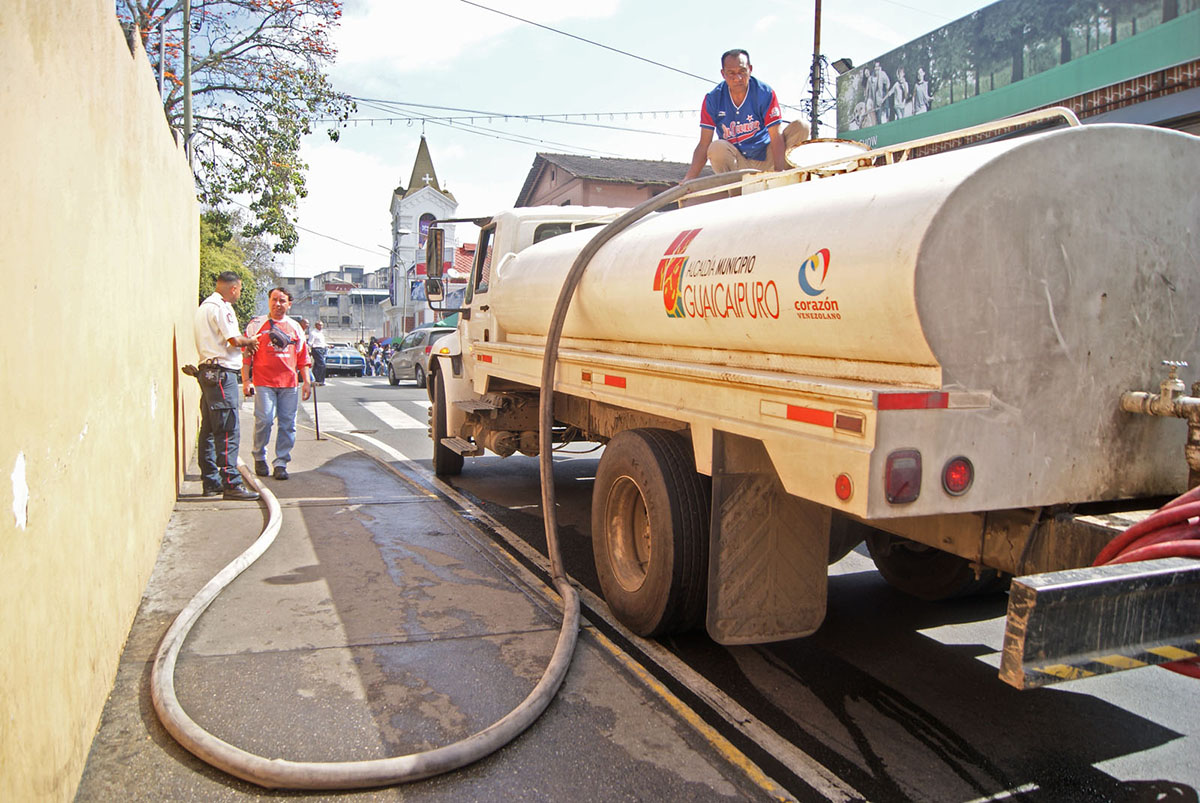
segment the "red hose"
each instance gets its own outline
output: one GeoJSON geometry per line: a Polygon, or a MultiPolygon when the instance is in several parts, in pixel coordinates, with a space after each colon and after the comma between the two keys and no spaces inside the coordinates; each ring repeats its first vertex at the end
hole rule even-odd
{"type": "MultiPolygon", "coordinates": [[[[1152,515],[1128,528],[1103,548],[1092,565],[1097,566],[1173,557],[1200,558],[1200,485],[1167,503],[1152,515]]],[[[1200,658],[1192,658],[1160,665],[1165,669],[1200,680],[1200,658]]]]}
{"type": "Polygon", "coordinates": [[[1200,515],[1200,500],[1186,503],[1175,504],[1169,503],[1147,518],[1131,526],[1102,549],[1093,565],[1097,566],[1107,564],[1131,543],[1144,534],[1159,529],[1164,526],[1178,523],[1200,515]]]}

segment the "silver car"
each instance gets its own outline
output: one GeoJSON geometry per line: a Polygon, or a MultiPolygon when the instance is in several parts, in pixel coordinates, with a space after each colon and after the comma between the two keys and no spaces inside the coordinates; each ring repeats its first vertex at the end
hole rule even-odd
{"type": "Polygon", "coordinates": [[[412,377],[417,387],[425,388],[434,342],[456,331],[455,327],[443,326],[426,326],[416,328],[405,335],[391,357],[388,366],[388,377],[390,385],[397,385],[402,378],[412,377]]]}

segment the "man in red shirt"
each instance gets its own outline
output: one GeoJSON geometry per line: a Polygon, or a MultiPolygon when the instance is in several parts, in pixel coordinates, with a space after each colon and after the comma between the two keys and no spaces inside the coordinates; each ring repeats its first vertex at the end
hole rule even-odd
{"type": "Polygon", "coordinates": [[[287,316],[293,298],[287,288],[275,287],[268,293],[269,315],[254,317],[247,326],[246,336],[257,340],[258,348],[250,365],[242,365],[243,394],[255,396],[255,421],[253,452],[256,475],[266,476],[271,472],[265,458],[273,421],[278,420],[273,476],[280,480],[288,479],[287,466],[295,440],[295,425],[298,403],[297,384],[303,401],[310,399],[309,354],[306,340],[299,323],[287,316]],[[251,366],[253,371],[253,387],[250,372],[251,366]]]}

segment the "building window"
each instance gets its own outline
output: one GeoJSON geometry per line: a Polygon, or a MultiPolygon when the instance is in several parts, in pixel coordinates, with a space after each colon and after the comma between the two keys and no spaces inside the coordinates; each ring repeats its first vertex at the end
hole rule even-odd
{"type": "Polygon", "coordinates": [[[420,216],[418,225],[419,231],[419,246],[423,247],[427,238],[428,229],[436,218],[432,213],[425,213],[420,216]]]}

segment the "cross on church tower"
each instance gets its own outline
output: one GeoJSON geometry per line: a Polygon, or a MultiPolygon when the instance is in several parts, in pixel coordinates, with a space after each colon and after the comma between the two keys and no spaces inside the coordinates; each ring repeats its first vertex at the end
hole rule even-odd
{"type": "Polygon", "coordinates": [[[430,184],[433,179],[427,172],[422,179],[427,186],[430,184]]]}

